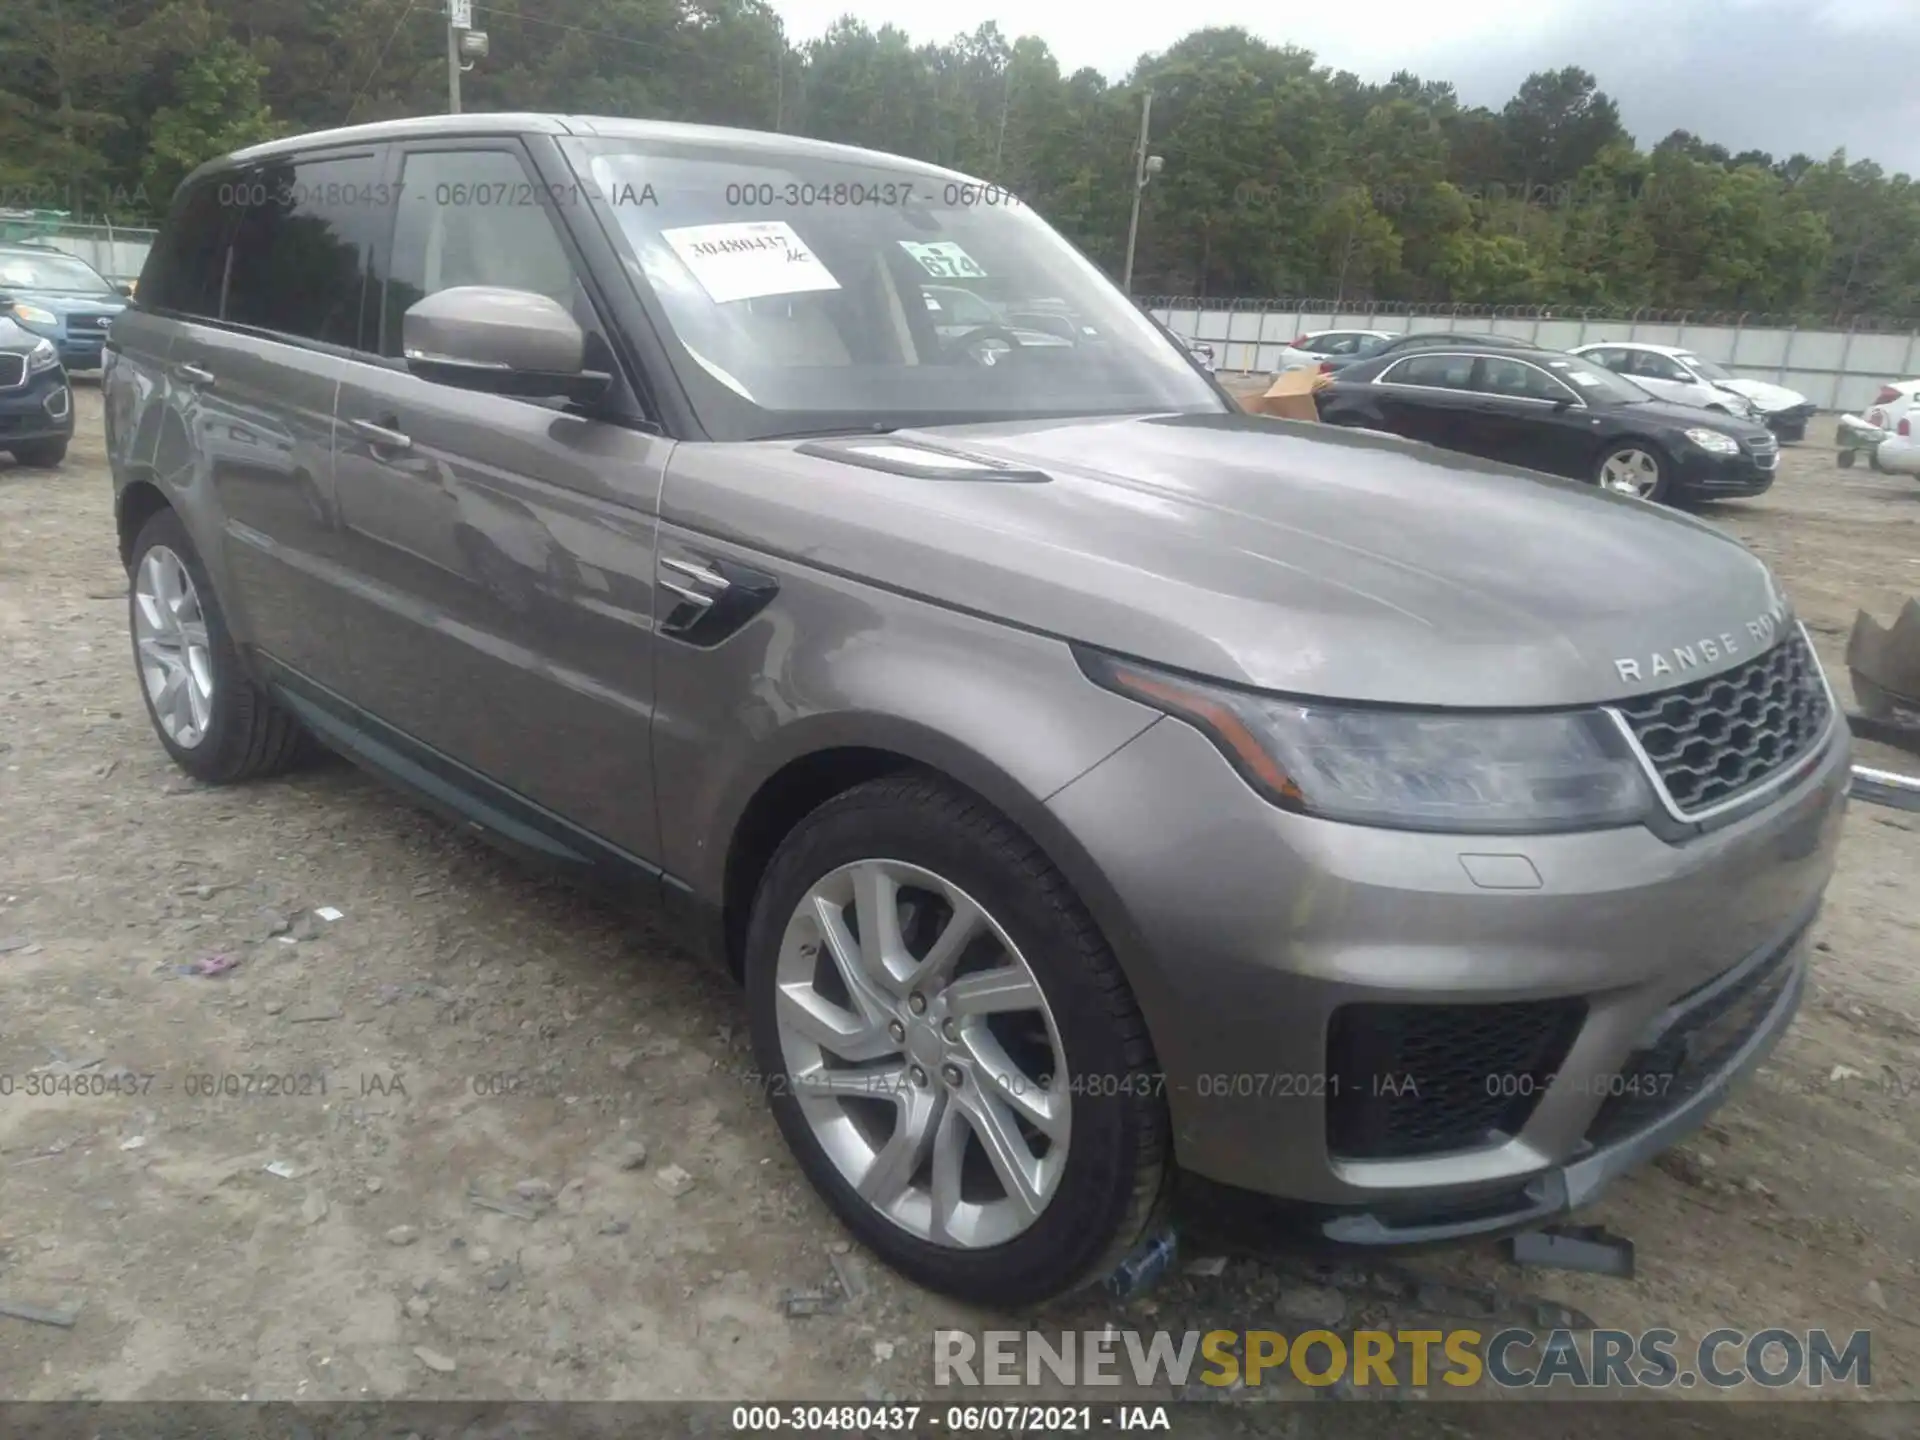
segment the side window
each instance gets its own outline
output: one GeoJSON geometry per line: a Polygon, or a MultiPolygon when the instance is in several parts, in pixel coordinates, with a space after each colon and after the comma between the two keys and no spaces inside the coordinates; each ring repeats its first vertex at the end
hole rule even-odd
{"type": "Polygon", "coordinates": [[[1634,352],[1632,374],[1657,380],[1686,382],[1692,379],[1684,370],[1668,357],[1648,351],[1634,352]]]}
{"type": "Polygon", "coordinates": [[[1626,361],[1626,352],[1616,349],[1600,349],[1583,352],[1582,357],[1590,363],[1618,373],[1627,373],[1628,367],[1626,361]]]}
{"type": "Polygon", "coordinates": [[[525,290],[545,295],[568,307],[585,328],[593,329],[593,318],[562,241],[518,157],[507,150],[465,150],[409,152],[403,164],[385,295],[382,354],[401,356],[404,312],[427,295],[458,286],[483,285],[525,290]]]}
{"type": "Polygon", "coordinates": [[[1357,354],[1360,339],[1358,335],[1350,333],[1336,333],[1325,338],[1320,347],[1320,353],[1331,355],[1347,356],[1357,354]]]}
{"type": "Polygon", "coordinates": [[[1512,359],[1490,356],[1482,359],[1480,376],[1476,388],[1484,392],[1506,397],[1555,402],[1574,399],[1572,391],[1536,366],[1512,359]]]}
{"type": "Polygon", "coordinates": [[[1391,367],[1380,379],[1388,383],[1467,391],[1471,386],[1474,357],[1459,355],[1422,355],[1409,358],[1391,367]]]}
{"type": "Polygon", "coordinates": [[[231,172],[203,179],[177,195],[145,263],[136,290],[141,308],[207,318],[218,318],[227,257],[226,239],[233,210],[225,201],[229,197],[234,176],[231,172]]]}
{"type": "Polygon", "coordinates": [[[236,178],[233,189],[238,215],[224,317],[230,322],[294,337],[350,347],[360,346],[360,320],[369,253],[389,208],[379,204],[380,157],[370,154],[271,163],[236,178]]]}

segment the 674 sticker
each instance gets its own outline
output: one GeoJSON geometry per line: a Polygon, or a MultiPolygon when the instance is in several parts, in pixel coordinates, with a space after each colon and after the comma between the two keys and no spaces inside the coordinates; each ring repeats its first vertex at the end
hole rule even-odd
{"type": "Polygon", "coordinates": [[[965,279],[986,278],[987,272],[958,244],[950,241],[930,242],[900,241],[901,246],[932,276],[939,279],[965,279]]]}

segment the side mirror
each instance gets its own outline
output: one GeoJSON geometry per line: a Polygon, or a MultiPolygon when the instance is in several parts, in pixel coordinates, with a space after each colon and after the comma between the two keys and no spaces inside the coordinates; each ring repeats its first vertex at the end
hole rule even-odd
{"type": "Polygon", "coordinates": [[[123,297],[132,298],[135,292],[133,284],[123,282],[115,285],[114,290],[123,297]]]}
{"type": "Polygon", "coordinates": [[[603,396],[611,382],[609,374],[584,369],[585,335],[566,308],[546,295],[501,287],[465,286],[446,289],[423,298],[404,313],[402,328],[403,352],[409,371],[426,379],[464,389],[529,398],[563,397],[586,404],[603,396]]]}

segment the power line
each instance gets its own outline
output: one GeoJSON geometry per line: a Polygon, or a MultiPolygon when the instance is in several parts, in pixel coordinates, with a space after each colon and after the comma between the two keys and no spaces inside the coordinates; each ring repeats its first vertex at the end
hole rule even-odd
{"type": "Polygon", "coordinates": [[[355,94],[343,119],[350,120],[355,109],[378,73],[404,20],[415,10],[417,0],[408,0],[381,50],[373,68],[355,94]]]}

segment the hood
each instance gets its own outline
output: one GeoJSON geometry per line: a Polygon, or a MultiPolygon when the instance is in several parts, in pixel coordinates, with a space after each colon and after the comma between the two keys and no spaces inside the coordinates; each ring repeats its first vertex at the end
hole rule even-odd
{"type": "Polygon", "coordinates": [[[1583,704],[1675,685],[1672,662],[1657,670],[1649,657],[1709,640],[1703,672],[1747,658],[1784,618],[1786,604],[1762,562],[1713,527],[1635,499],[1370,433],[1224,414],[1002,423],[913,431],[832,445],[928,445],[1042,472],[1039,482],[894,474],[780,441],[676,446],[662,497],[664,520],[933,602],[1229,682],[1303,696],[1458,707],[1545,707],[1583,704]]]}
{"type": "Polygon", "coordinates": [[[1709,428],[1743,440],[1759,440],[1771,435],[1765,426],[1743,414],[1720,413],[1711,411],[1700,405],[1666,398],[1656,398],[1651,401],[1620,407],[1614,413],[1624,416],[1652,417],[1676,427],[1709,428]]]}
{"type": "Polygon", "coordinates": [[[1762,410],[1769,413],[1808,404],[1807,397],[1788,388],[1768,382],[1741,378],[1721,382],[1750,399],[1762,410]]]}
{"type": "Polygon", "coordinates": [[[38,306],[64,319],[73,315],[102,315],[117,316],[128,307],[128,298],[117,294],[103,295],[85,295],[11,287],[0,283],[0,293],[10,296],[13,300],[38,306]]]}

